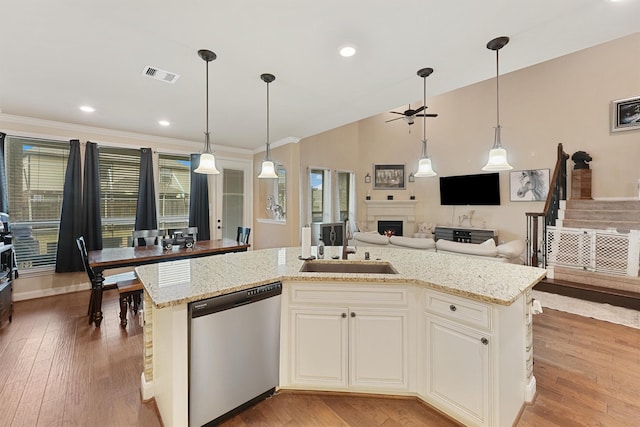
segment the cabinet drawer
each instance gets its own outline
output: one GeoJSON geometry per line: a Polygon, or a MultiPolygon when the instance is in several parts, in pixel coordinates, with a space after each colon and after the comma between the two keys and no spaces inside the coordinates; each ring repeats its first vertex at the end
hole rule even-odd
{"type": "Polygon", "coordinates": [[[290,302],[296,304],[337,304],[350,306],[363,304],[369,306],[400,307],[407,307],[409,303],[408,300],[408,290],[406,286],[389,284],[390,285],[375,286],[364,284],[324,283],[319,283],[311,285],[302,283],[290,283],[290,302]]]}
{"type": "Polygon", "coordinates": [[[480,327],[491,330],[491,307],[484,303],[433,291],[425,291],[425,310],[446,318],[475,327],[480,327]]]}

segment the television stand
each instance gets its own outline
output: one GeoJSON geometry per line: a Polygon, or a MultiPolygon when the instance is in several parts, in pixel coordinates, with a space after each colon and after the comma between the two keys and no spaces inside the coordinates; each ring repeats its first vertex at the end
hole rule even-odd
{"type": "Polygon", "coordinates": [[[470,228],[458,227],[451,227],[435,226],[435,240],[443,239],[453,241],[478,244],[482,243],[491,238],[498,244],[498,234],[495,230],[489,229],[470,228]]]}

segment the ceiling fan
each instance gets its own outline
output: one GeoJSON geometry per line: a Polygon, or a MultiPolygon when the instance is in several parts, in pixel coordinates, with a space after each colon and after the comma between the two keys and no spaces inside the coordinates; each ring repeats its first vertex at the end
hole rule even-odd
{"type": "MultiPolygon", "coordinates": [[[[402,115],[402,117],[399,117],[385,121],[385,123],[401,119],[403,119],[410,125],[414,124],[414,117],[437,117],[437,114],[431,114],[423,113],[421,112],[427,108],[429,108],[424,105],[414,110],[409,104],[408,109],[402,112],[390,111],[390,113],[402,115]]],[[[419,70],[418,75],[421,77],[425,78],[434,71],[430,68],[427,68],[419,70]]]]}

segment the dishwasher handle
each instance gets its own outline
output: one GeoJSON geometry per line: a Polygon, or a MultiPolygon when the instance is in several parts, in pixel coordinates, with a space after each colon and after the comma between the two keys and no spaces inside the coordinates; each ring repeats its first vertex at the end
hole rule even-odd
{"type": "Polygon", "coordinates": [[[223,311],[248,304],[278,295],[282,293],[282,282],[276,282],[215,297],[199,301],[193,302],[189,304],[189,312],[190,318],[195,318],[223,311]]]}

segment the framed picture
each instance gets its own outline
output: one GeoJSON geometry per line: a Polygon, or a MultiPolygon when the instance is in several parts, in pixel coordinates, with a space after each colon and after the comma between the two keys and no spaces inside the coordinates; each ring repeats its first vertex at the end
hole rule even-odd
{"type": "Polygon", "coordinates": [[[386,190],[391,189],[405,189],[405,168],[404,164],[374,164],[373,171],[374,182],[373,187],[375,189],[382,189],[386,190]]]}
{"type": "Polygon", "coordinates": [[[510,201],[545,201],[547,197],[549,189],[550,173],[550,169],[537,169],[533,170],[528,170],[514,171],[510,172],[510,201]]]}
{"type": "Polygon", "coordinates": [[[627,130],[640,129],[640,96],[636,97],[611,101],[611,131],[614,132],[627,130]]]}

